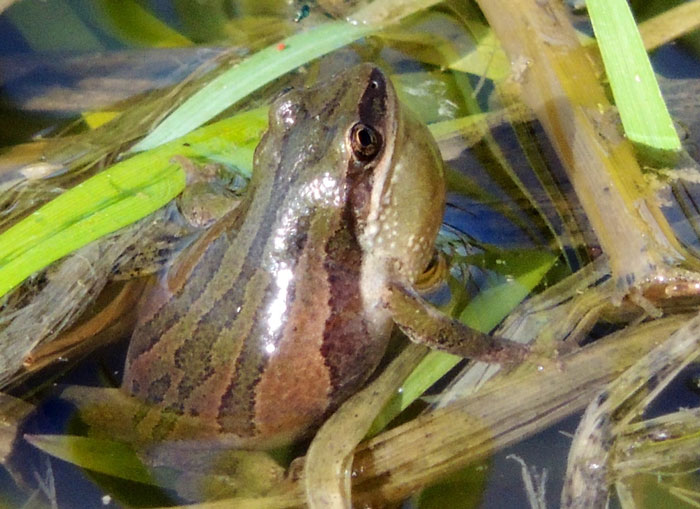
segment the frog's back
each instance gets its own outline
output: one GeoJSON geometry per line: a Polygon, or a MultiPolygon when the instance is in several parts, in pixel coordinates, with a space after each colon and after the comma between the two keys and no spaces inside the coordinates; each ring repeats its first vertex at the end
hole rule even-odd
{"type": "Polygon", "coordinates": [[[345,125],[333,125],[334,112],[323,109],[296,105],[294,123],[314,119],[313,143],[300,146],[304,130],[286,128],[285,103],[281,99],[271,117],[271,127],[256,151],[256,171],[247,202],[223,218],[183,254],[162,283],[147,296],[128,353],[123,386],[126,391],[149,402],[179,413],[201,417],[228,433],[253,440],[270,436],[275,443],[296,437],[318,423],[327,412],[357,389],[375,368],[381,358],[390,329],[390,322],[378,325],[367,318],[360,291],[362,252],[357,240],[356,223],[348,197],[350,186],[341,172],[322,170],[329,157],[334,161],[344,149],[336,140],[345,138],[345,125]]]}

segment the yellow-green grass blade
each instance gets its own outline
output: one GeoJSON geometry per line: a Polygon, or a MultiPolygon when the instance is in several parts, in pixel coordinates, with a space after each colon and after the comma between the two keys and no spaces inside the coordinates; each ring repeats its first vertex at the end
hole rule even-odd
{"type": "Polygon", "coordinates": [[[662,151],[677,151],[682,147],[659,89],[655,76],[633,17],[626,0],[588,0],[587,6],[616,104],[620,114],[626,135],[632,141],[650,148],[662,151]]]}
{"type": "Polygon", "coordinates": [[[34,272],[89,242],[132,222],[132,216],[142,217],[155,210],[178,194],[185,184],[184,171],[175,164],[170,163],[151,168],[146,161],[150,157],[144,157],[119,166],[79,185],[50,202],[5,232],[0,239],[0,296],[4,294],[34,272]]]}
{"type": "Polygon", "coordinates": [[[34,446],[47,454],[87,469],[125,479],[147,484],[156,484],[149,473],[130,446],[116,441],[69,435],[25,435],[25,439],[34,446]]]}
{"type": "Polygon", "coordinates": [[[307,31],[289,37],[256,53],[216,78],[192,96],[167,118],[151,133],[133,147],[132,151],[141,151],[151,149],[176,138],[203,124],[230,106],[266,84],[301,65],[352,42],[370,33],[374,28],[364,25],[353,25],[343,21],[326,23],[307,31]]]}
{"type": "Polygon", "coordinates": [[[134,0],[96,0],[93,7],[101,9],[103,13],[100,18],[105,24],[105,28],[111,31],[113,36],[122,41],[126,41],[132,44],[163,48],[164,47],[173,47],[192,46],[191,41],[159,19],[148,10],[134,0]]]}
{"type": "Polygon", "coordinates": [[[254,149],[267,125],[266,108],[260,108],[202,128],[182,138],[145,153],[137,155],[117,164],[62,194],[0,235],[0,297],[6,293],[30,275],[56,260],[98,238],[136,221],[161,207],[181,192],[185,185],[185,173],[179,164],[170,161],[174,155],[196,158],[201,157],[214,157],[236,166],[243,173],[250,174],[254,149]]]}

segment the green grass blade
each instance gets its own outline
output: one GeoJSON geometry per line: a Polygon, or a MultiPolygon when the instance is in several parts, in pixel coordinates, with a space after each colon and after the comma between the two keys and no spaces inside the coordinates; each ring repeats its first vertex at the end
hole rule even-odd
{"type": "Polygon", "coordinates": [[[176,164],[166,164],[152,170],[143,160],[130,160],[128,164],[115,166],[114,170],[108,170],[66,192],[8,230],[0,238],[0,296],[4,294],[33,273],[61,257],[106,234],[116,230],[154,211],[177,195],[185,185],[184,171],[176,164]]]}
{"type": "Polygon", "coordinates": [[[588,0],[587,6],[609,80],[627,137],[634,142],[662,151],[680,151],[681,144],[661,94],[641,38],[626,0],[588,0]]]}
{"type": "Polygon", "coordinates": [[[259,108],[200,129],[180,139],[151,151],[133,157],[117,164],[62,194],[0,235],[0,297],[30,275],[52,262],[98,238],[136,221],[159,208],[178,195],[185,186],[185,175],[182,167],[169,161],[175,155],[195,158],[216,156],[219,161],[234,165],[243,173],[250,174],[254,149],[267,125],[266,108],[259,108]]]}
{"type": "Polygon", "coordinates": [[[370,33],[374,28],[362,25],[352,25],[346,22],[331,22],[289,37],[256,53],[233,68],[217,77],[190,98],[160,124],[154,131],[133,147],[132,151],[141,151],[153,148],[179,137],[206,122],[230,106],[266,84],[299,66],[311,60],[352,42],[370,33]]]}

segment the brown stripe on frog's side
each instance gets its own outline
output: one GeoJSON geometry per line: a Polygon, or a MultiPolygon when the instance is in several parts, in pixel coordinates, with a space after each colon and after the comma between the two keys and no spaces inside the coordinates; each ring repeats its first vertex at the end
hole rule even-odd
{"type": "Polygon", "coordinates": [[[327,409],[331,384],[328,370],[321,353],[326,321],[330,311],[328,304],[331,297],[331,291],[324,265],[326,256],[325,250],[317,248],[326,244],[338,226],[338,213],[336,209],[320,209],[314,214],[307,232],[307,241],[299,259],[295,274],[294,297],[289,303],[286,322],[275,352],[266,365],[255,391],[254,419],[257,424],[257,432],[262,435],[275,436],[285,433],[290,438],[299,435],[317,420],[327,409]]]}
{"type": "Polygon", "coordinates": [[[326,246],[326,259],[324,265],[331,296],[328,302],[329,315],[325,323],[321,354],[328,369],[332,387],[331,396],[331,406],[343,400],[357,389],[357,386],[365,380],[380,360],[384,348],[375,348],[376,342],[381,340],[370,336],[364,317],[363,304],[359,288],[362,258],[353,230],[354,220],[337,231],[326,246]]]}
{"type": "MultiPolygon", "coordinates": [[[[211,375],[187,391],[183,391],[182,384],[178,386],[182,398],[184,410],[190,414],[205,417],[208,421],[215,422],[219,415],[219,409],[224,392],[230,383],[236,377],[236,367],[241,358],[245,358],[246,354],[244,339],[251,334],[255,324],[259,318],[259,308],[244,305],[233,321],[230,321],[222,327],[216,340],[211,347],[211,375]]],[[[250,278],[246,285],[244,299],[248,299],[252,302],[262,302],[269,285],[269,277],[265,272],[259,271],[250,278]]],[[[240,435],[250,435],[253,431],[248,413],[244,413],[237,422],[230,422],[226,429],[240,435]]]]}
{"type": "MultiPolygon", "coordinates": [[[[133,360],[140,358],[149,351],[161,338],[164,333],[176,327],[182,318],[182,310],[187,308],[186,301],[193,302],[206,290],[208,281],[203,277],[190,277],[191,282],[184,294],[174,297],[181,302],[178,306],[173,306],[173,294],[177,295],[182,291],[182,287],[173,286],[165,282],[160,282],[151,292],[145,306],[139,309],[139,324],[137,328],[137,334],[132,338],[127,363],[127,369],[133,360]]],[[[206,238],[200,239],[204,242],[198,241],[190,248],[200,256],[199,263],[187,264],[195,257],[187,256],[185,262],[188,266],[186,272],[188,277],[194,273],[204,276],[212,268],[220,266],[228,248],[225,242],[220,241],[212,241],[207,233],[206,238]],[[202,254],[198,249],[199,245],[207,247],[202,254]]],[[[181,274],[178,270],[181,265],[172,268],[181,274]]]]}
{"type": "MultiPolygon", "coordinates": [[[[249,312],[246,308],[258,309],[265,308],[265,301],[270,299],[270,286],[272,282],[265,272],[260,270],[260,260],[266,256],[272,225],[265,229],[262,225],[246,255],[246,259],[239,271],[239,276],[230,288],[217,299],[209,310],[201,316],[191,334],[200,340],[183,343],[175,353],[174,363],[184,374],[177,386],[178,399],[188,411],[192,411],[195,405],[200,405],[196,397],[191,405],[188,401],[192,390],[205,384],[214,392],[222,394],[221,381],[209,380],[214,373],[221,370],[221,363],[213,351],[215,345],[228,342],[244,346],[235,352],[224,346],[229,363],[240,356],[246,356],[244,339],[255,333],[251,327],[262,320],[258,313],[249,316],[249,312]],[[259,287],[251,294],[250,285],[254,283],[259,287]]],[[[277,211],[281,204],[274,201],[285,199],[285,193],[276,193],[269,209],[277,211]]],[[[275,217],[265,217],[263,225],[271,225],[275,223],[275,217]]],[[[295,253],[288,253],[288,257],[291,265],[295,264],[295,253]]]]}
{"type": "MultiPolygon", "coordinates": [[[[261,304],[259,300],[245,300],[245,289],[251,270],[259,261],[263,250],[261,246],[269,235],[269,229],[258,223],[260,216],[264,217],[269,208],[263,206],[260,215],[248,214],[233,242],[226,237],[226,232],[211,243],[212,248],[206,250],[201,259],[194,267],[193,272],[197,277],[192,278],[193,283],[185,286],[180,293],[172,299],[167,310],[177,315],[178,319],[157,338],[149,341],[150,348],[142,353],[132,361],[131,370],[137,373],[143,365],[143,375],[150,380],[161,378],[156,374],[160,372],[170,377],[171,385],[160,384],[159,393],[153,388],[142,387],[133,393],[154,402],[163,402],[167,407],[182,411],[189,411],[185,403],[190,390],[210,377],[214,370],[211,354],[214,343],[220,339],[221,327],[246,306],[256,309],[261,304]],[[221,256],[218,251],[219,244],[226,248],[221,256]],[[210,282],[223,280],[225,284],[215,285],[210,282]],[[207,285],[193,284],[199,281],[206,281],[207,285]],[[145,369],[150,371],[146,376],[145,369]]],[[[265,191],[271,193],[271,189],[256,189],[251,212],[255,209],[256,204],[269,196],[265,191]]],[[[237,345],[241,344],[236,337],[223,337],[237,345]]],[[[240,322],[236,325],[239,331],[246,331],[240,322]]],[[[141,336],[136,336],[134,345],[138,347],[141,336]]],[[[228,357],[229,362],[236,357],[228,357]]]]}
{"type": "MultiPolygon", "coordinates": [[[[298,337],[305,344],[293,353],[289,353],[286,346],[288,339],[287,331],[296,303],[296,296],[300,283],[307,274],[308,269],[302,261],[306,254],[306,245],[314,245],[316,238],[313,225],[328,212],[311,207],[304,216],[299,217],[295,227],[296,232],[294,236],[289,236],[289,249],[281,258],[286,264],[285,269],[295,274],[284,292],[279,287],[275,278],[283,276],[277,270],[269,268],[264,272],[270,279],[264,299],[259,302],[256,324],[243,339],[241,351],[236,361],[235,372],[221,399],[218,422],[226,429],[235,429],[237,433],[242,431],[240,426],[249,425],[257,421],[255,403],[258,384],[265,374],[265,380],[272,381],[268,376],[269,363],[273,363],[272,374],[278,359],[291,364],[293,356],[307,354],[305,347],[314,340],[302,334],[298,337]],[[285,319],[280,321],[280,328],[271,334],[269,321],[274,313],[285,319]],[[275,300],[286,303],[283,310],[273,308],[275,300]]],[[[290,380],[285,389],[289,390],[295,387],[290,380]]],[[[271,401],[280,401],[280,395],[271,401]]],[[[271,375],[279,380],[279,374],[271,375]]],[[[290,207],[288,203],[281,208],[290,207]]],[[[297,198],[289,197],[290,201],[297,198]]]]}
{"type": "Polygon", "coordinates": [[[132,339],[127,360],[127,372],[133,359],[137,359],[150,350],[161,338],[163,334],[176,326],[183,316],[183,312],[204,293],[212,276],[217,272],[230,246],[222,236],[223,232],[239,230],[250,209],[251,199],[242,201],[239,207],[218,221],[183,252],[169,269],[165,277],[152,288],[147,299],[142,299],[136,333],[132,339]],[[186,291],[183,287],[188,283],[186,291]],[[172,305],[176,299],[178,304],[172,305]]]}

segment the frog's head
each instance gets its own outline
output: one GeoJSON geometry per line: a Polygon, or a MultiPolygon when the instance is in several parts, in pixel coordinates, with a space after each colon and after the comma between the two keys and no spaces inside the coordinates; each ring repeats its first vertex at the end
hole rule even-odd
{"type": "Polygon", "coordinates": [[[351,153],[348,180],[355,183],[352,187],[350,199],[357,218],[358,236],[367,264],[375,273],[370,277],[383,278],[390,273],[412,283],[425,267],[432,255],[434,242],[441,224],[445,205],[445,187],[443,162],[435,142],[427,127],[407,108],[401,106],[391,82],[379,69],[368,66],[362,68],[368,86],[359,102],[357,121],[347,130],[346,143],[351,153]]]}
{"type": "Polygon", "coordinates": [[[283,179],[300,199],[300,207],[329,207],[341,209],[343,220],[349,222],[367,263],[380,278],[391,272],[410,282],[424,269],[432,254],[433,244],[442,220],[445,197],[443,166],[439,152],[429,131],[410,111],[400,105],[396,92],[388,77],[379,69],[370,64],[361,64],[345,71],[309,89],[293,90],[278,99],[271,109],[269,130],[256,152],[256,158],[276,163],[257,167],[275,168],[274,180],[283,179]]]}

